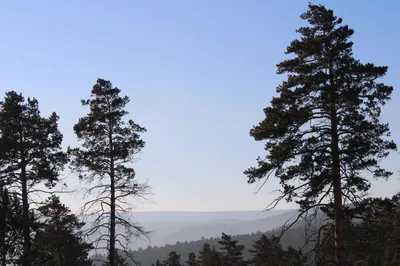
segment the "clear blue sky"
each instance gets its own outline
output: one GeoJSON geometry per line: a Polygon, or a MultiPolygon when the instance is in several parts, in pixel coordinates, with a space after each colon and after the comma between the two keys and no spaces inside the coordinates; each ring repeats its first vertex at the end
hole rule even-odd
{"type": "MultiPolygon", "coordinates": [[[[129,109],[134,120],[149,130],[143,137],[148,142],[137,165],[138,176],[148,180],[153,189],[152,203],[138,205],[139,210],[239,210],[262,209],[272,198],[271,191],[278,188],[278,182],[273,180],[255,196],[256,186],[249,186],[242,171],[255,164],[256,157],[263,154],[263,144],[254,142],[248,135],[249,129],[263,118],[262,110],[269,102],[282,78],[276,74],[276,64],[283,59],[286,46],[297,36],[295,30],[303,23],[299,16],[307,7],[308,1],[225,0],[177,1],[101,1],[87,0],[49,1],[1,1],[0,6],[0,94],[12,89],[38,98],[43,113],[57,112],[60,116],[60,127],[65,136],[65,146],[77,144],[72,129],[78,118],[86,113],[86,109],[80,106],[80,99],[88,97],[97,78],[109,79],[132,99],[129,109]]],[[[400,101],[400,43],[399,1],[341,1],[313,2],[326,3],[354,29],[354,55],[363,61],[390,66],[385,82],[396,87],[392,102],[384,108],[383,120],[390,122],[394,139],[400,142],[400,127],[397,123],[400,101]]],[[[391,195],[400,189],[399,174],[387,182],[374,182],[372,192],[374,196],[391,195]]],[[[399,171],[400,156],[394,155],[384,163],[390,169],[399,171]]],[[[78,195],[62,197],[74,210],[80,203],[78,195]]],[[[69,183],[73,186],[79,185],[75,177],[69,177],[69,183]]]]}

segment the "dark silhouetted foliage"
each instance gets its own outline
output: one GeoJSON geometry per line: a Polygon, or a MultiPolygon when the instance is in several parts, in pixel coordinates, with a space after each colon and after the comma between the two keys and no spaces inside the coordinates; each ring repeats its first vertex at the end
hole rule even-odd
{"type": "Polygon", "coordinates": [[[164,261],[162,265],[165,266],[183,266],[180,262],[180,255],[178,254],[174,251],[173,251],[169,253],[168,259],[164,261]]]}
{"type": "Polygon", "coordinates": [[[131,200],[144,195],[148,189],[147,185],[138,182],[134,170],[131,166],[135,159],[136,154],[144,147],[145,143],[139,135],[147,130],[130,120],[124,120],[128,114],[124,107],[130,102],[127,96],[121,97],[119,89],[112,86],[111,82],[99,78],[91,91],[91,98],[87,100],[82,100],[82,106],[89,106],[89,113],[80,119],[74,127],[78,140],[82,141],[82,148],[68,149],[72,157],[72,169],[79,173],[81,179],[89,181],[90,185],[87,191],[87,195],[92,195],[96,197],[87,201],[83,209],[86,213],[93,212],[96,218],[91,229],[88,233],[92,235],[96,233],[100,234],[95,243],[96,248],[108,249],[110,266],[116,266],[114,255],[117,248],[125,250],[127,244],[136,236],[146,234],[143,228],[130,221],[125,214],[132,210],[131,200]],[[125,228],[125,234],[116,234],[117,226],[125,228]]]}
{"type": "Polygon", "coordinates": [[[32,253],[34,258],[34,265],[51,266],[68,266],[72,265],[79,266],[91,266],[91,262],[88,258],[88,254],[92,247],[89,243],[84,242],[81,230],[84,223],[78,221],[78,219],[66,206],[62,204],[57,196],[52,196],[46,200],[46,202],[37,210],[40,214],[38,218],[38,229],[35,237],[32,242],[32,253]]]}
{"type": "Polygon", "coordinates": [[[38,102],[35,98],[25,100],[24,96],[13,91],[6,93],[5,99],[0,104],[0,134],[2,139],[1,146],[2,154],[0,164],[0,175],[9,191],[15,191],[22,203],[23,212],[22,216],[23,232],[23,266],[31,266],[30,262],[32,258],[30,254],[31,246],[31,237],[30,200],[32,195],[39,191],[35,186],[39,184],[43,184],[48,188],[53,188],[59,180],[59,173],[63,168],[67,161],[67,157],[65,153],[61,151],[62,135],[58,129],[58,116],[53,112],[48,118],[44,117],[40,114],[38,102]]]}
{"type": "Polygon", "coordinates": [[[198,266],[199,264],[199,263],[196,257],[196,254],[192,252],[192,253],[189,254],[187,262],[186,260],[185,262],[187,265],[188,266],[198,266]]]}
{"type": "Polygon", "coordinates": [[[285,53],[293,57],[278,64],[278,74],[286,74],[287,78],[277,89],[279,95],[271,100],[271,106],[264,109],[265,119],[250,131],[250,135],[257,141],[266,141],[265,150],[268,152],[264,160],[259,158],[257,167],[252,167],[245,171],[249,183],[275,175],[283,186],[282,194],[272,203],[272,207],[281,200],[295,201],[303,211],[326,204],[333,198],[333,204],[324,207],[333,207],[336,235],[337,259],[338,264],[343,258],[345,245],[343,232],[344,228],[342,199],[354,204],[358,201],[358,193],[365,193],[370,187],[370,182],[363,173],[368,170],[375,178],[387,178],[392,174],[379,166],[379,161],[387,156],[390,150],[396,149],[396,144],[386,138],[390,136],[388,124],[380,122],[381,107],[390,99],[393,88],[377,81],[386,74],[388,68],[374,65],[370,63],[364,64],[354,58],[352,52],[353,43],[349,39],[355,32],[347,26],[342,25],[342,19],[334,16],[333,11],[322,6],[309,4],[309,10],[300,16],[310,24],[296,30],[302,37],[291,42],[285,53]]]}
{"type": "Polygon", "coordinates": [[[15,194],[14,195],[10,194],[3,184],[0,183],[0,265],[5,266],[17,263],[18,259],[21,255],[22,235],[22,207],[19,200],[15,194]]]}
{"type": "Polygon", "coordinates": [[[239,266],[245,265],[248,264],[243,261],[243,254],[244,246],[242,245],[238,245],[238,241],[237,240],[233,240],[231,236],[224,233],[222,233],[222,236],[220,241],[218,241],[221,247],[221,265],[224,265],[239,266]]]}

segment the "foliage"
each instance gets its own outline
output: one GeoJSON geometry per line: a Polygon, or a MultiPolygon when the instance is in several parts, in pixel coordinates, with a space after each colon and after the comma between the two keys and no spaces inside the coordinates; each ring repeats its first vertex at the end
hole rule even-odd
{"type": "Polygon", "coordinates": [[[22,232],[22,225],[21,221],[22,213],[22,207],[19,200],[15,194],[14,195],[10,194],[6,188],[0,182],[0,265],[4,266],[16,263],[21,254],[20,255],[22,240],[21,242],[22,232]]]}
{"type": "Polygon", "coordinates": [[[39,219],[39,228],[32,243],[33,255],[35,258],[34,265],[53,266],[67,266],[71,265],[82,266],[90,266],[91,262],[88,258],[88,254],[92,246],[89,244],[84,242],[81,230],[84,224],[84,223],[78,221],[78,219],[75,215],[70,213],[70,210],[66,206],[62,204],[57,196],[51,196],[46,201],[38,210],[40,214],[39,219]]]}
{"type": "Polygon", "coordinates": [[[222,236],[220,241],[218,241],[221,247],[221,265],[234,266],[239,266],[246,265],[246,264],[243,260],[243,253],[244,246],[242,245],[237,245],[238,241],[237,240],[233,240],[231,236],[224,233],[222,233],[222,236]]]}
{"type": "Polygon", "coordinates": [[[264,109],[265,119],[250,131],[250,135],[257,141],[266,141],[265,150],[268,152],[264,160],[259,158],[257,167],[252,167],[245,171],[249,183],[275,175],[279,179],[283,189],[280,196],[271,204],[272,208],[283,199],[296,202],[304,212],[316,206],[322,206],[333,200],[333,204],[324,207],[334,207],[335,228],[336,232],[337,260],[341,260],[344,247],[343,228],[342,197],[349,203],[356,204],[359,200],[359,194],[365,193],[370,187],[370,183],[363,171],[367,171],[375,178],[387,178],[392,174],[379,166],[379,161],[387,156],[390,150],[396,149],[395,143],[386,138],[390,136],[388,124],[380,122],[381,107],[390,99],[393,88],[377,81],[386,74],[388,68],[374,65],[370,63],[364,64],[354,58],[352,52],[353,43],[349,39],[355,32],[347,26],[341,25],[343,19],[335,17],[333,12],[320,5],[309,4],[309,10],[300,16],[310,24],[298,29],[301,37],[291,42],[285,53],[294,56],[278,64],[278,74],[287,74],[287,78],[277,89],[279,95],[271,100],[271,106],[264,109]]]}
{"type": "MultiPolygon", "coordinates": [[[[263,234],[257,235],[247,235],[247,237],[251,237],[255,240],[255,236],[261,236],[261,238],[255,242],[253,250],[250,250],[251,258],[243,256],[242,252],[245,248],[241,245],[238,245],[238,240],[233,240],[232,236],[222,233],[221,238],[216,240],[218,244],[218,250],[215,245],[211,246],[210,243],[204,243],[202,249],[199,251],[198,260],[194,252],[189,253],[189,257],[185,264],[188,266],[218,266],[251,265],[278,265],[287,266],[292,265],[296,266],[305,265],[306,258],[301,251],[290,246],[285,250],[279,242],[279,238],[274,236],[268,237],[263,234]],[[282,263],[280,264],[276,264],[276,262],[282,263]]],[[[177,252],[171,251],[168,259],[174,258],[174,261],[180,261],[175,259],[178,257],[177,252]]],[[[148,265],[145,261],[142,265],[148,265]]],[[[171,265],[165,263],[160,265],[171,265]]],[[[212,242],[209,239],[208,242],[212,242]]]]}
{"type": "Polygon", "coordinates": [[[216,251],[215,246],[209,247],[211,246],[207,243],[206,242],[203,246],[203,248],[199,253],[199,262],[200,266],[216,266],[221,265],[222,261],[221,260],[221,255],[216,251]]]}
{"type": "Polygon", "coordinates": [[[1,144],[2,155],[0,159],[0,175],[4,183],[9,190],[15,192],[22,204],[23,211],[22,215],[23,233],[23,265],[30,266],[30,260],[33,258],[30,256],[31,230],[32,225],[30,216],[31,210],[32,197],[38,192],[46,192],[37,188],[36,185],[43,184],[48,188],[53,188],[59,180],[59,173],[67,162],[67,157],[65,153],[61,151],[62,135],[58,129],[58,116],[53,112],[48,118],[44,117],[40,114],[38,101],[34,98],[29,98],[25,101],[24,97],[14,91],[6,92],[5,100],[0,103],[0,133],[2,140],[1,144]]]}
{"type": "Polygon", "coordinates": [[[107,249],[109,254],[109,261],[111,266],[115,266],[115,251],[117,247],[126,251],[126,245],[131,241],[132,237],[146,234],[142,227],[130,221],[128,216],[123,216],[134,208],[128,200],[143,196],[148,189],[148,185],[139,183],[135,177],[135,171],[130,165],[135,159],[136,154],[144,147],[145,143],[139,135],[147,130],[130,120],[126,121],[124,119],[128,114],[124,107],[130,102],[127,96],[121,97],[119,89],[112,86],[111,82],[102,79],[98,79],[92,90],[90,99],[82,101],[82,106],[89,106],[89,114],[79,119],[78,123],[73,127],[78,140],[82,141],[82,148],[68,149],[72,157],[72,169],[79,173],[81,179],[88,181],[91,185],[87,191],[87,195],[95,195],[93,199],[88,200],[83,207],[83,212],[92,214],[96,217],[92,227],[89,231],[89,235],[99,234],[95,242],[95,248],[100,249],[107,249]],[[125,228],[125,234],[115,234],[118,226],[125,228]]]}
{"type": "Polygon", "coordinates": [[[263,234],[260,239],[256,241],[254,245],[252,250],[249,250],[253,257],[249,260],[251,265],[258,266],[268,265],[285,266],[299,266],[303,265],[308,259],[302,254],[301,250],[296,249],[289,245],[285,251],[280,243],[279,237],[273,236],[269,238],[263,234]]]}
{"type": "Polygon", "coordinates": [[[199,263],[196,257],[196,254],[192,252],[192,253],[189,254],[188,259],[185,263],[188,265],[186,266],[198,266],[199,264],[199,263]]]}
{"type": "Polygon", "coordinates": [[[180,255],[178,254],[174,251],[173,251],[171,252],[170,253],[168,259],[164,261],[162,265],[165,266],[183,266],[180,262],[180,255]]]}
{"type": "MultiPolygon", "coordinates": [[[[114,264],[117,266],[129,266],[129,265],[126,259],[117,251],[116,249],[114,257],[115,259],[114,264]]],[[[108,255],[107,260],[107,262],[103,263],[102,266],[110,266],[110,259],[108,255]]]]}
{"type": "MultiPolygon", "coordinates": [[[[390,198],[367,198],[360,202],[352,215],[351,219],[347,220],[345,229],[347,246],[346,258],[347,264],[352,265],[356,263],[359,265],[374,265],[378,266],[391,265],[397,265],[400,261],[400,249],[398,244],[400,240],[400,233],[399,229],[400,223],[400,193],[390,198]]],[[[317,262],[320,264],[326,264],[333,261],[334,257],[332,250],[334,250],[334,232],[331,227],[326,227],[321,241],[317,247],[317,262]]]]}

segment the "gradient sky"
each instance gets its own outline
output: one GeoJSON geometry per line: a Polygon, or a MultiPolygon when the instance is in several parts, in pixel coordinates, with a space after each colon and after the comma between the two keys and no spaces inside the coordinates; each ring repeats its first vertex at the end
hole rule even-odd
{"type": "MultiPolygon", "coordinates": [[[[277,180],[271,180],[258,194],[254,194],[258,186],[249,186],[242,171],[256,163],[256,157],[263,154],[263,145],[249,138],[249,129],[263,118],[262,109],[267,106],[282,78],[276,74],[276,64],[285,58],[284,52],[289,42],[297,37],[295,30],[304,23],[298,16],[307,9],[308,1],[224,0],[176,1],[101,1],[87,0],[49,1],[0,1],[0,94],[12,89],[27,95],[36,97],[44,114],[55,111],[61,116],[59,124],[65,137],[64,146],[77,145],[72,127],[88,110],[80,106],[80,99],[89,97],[91,88],[98,78],[108,79],[132,99],[128,108],[132,119],[149,130],[143,137],[147,143],[136,165],[138,177],[148,181],[153,188],[149,203],[138,203],[138,210],[259,210],[266,206],[274,196],[271,192],[279,187],[277,180]]],[[[389,66],[389,72],[383,81],[396,87],[392,101],[384,108],[383,119],[390,123],[394,139],[400,142],[399,110],[400,100],[400,46],[399,15],[400,1],[348,1],[315,1],[326,4],[354,30],[354,55],[362,61],[389,66]]],[[[400,189],[400,177],[398,173],[388,181],[373,182],[372,196],[390,196],[400,189]]],[[[385,160],[385,166],[394,171],[400,170],[398,153],[385,160]]],[[[61,197],[73,210],[81,204],[79,194],[61,197]]],[[[74,176],[68,176],[68,184],[73,188],[81,185],[74,176]]],[[[290,207],[282,203],[279,208],[290,207]]]]}

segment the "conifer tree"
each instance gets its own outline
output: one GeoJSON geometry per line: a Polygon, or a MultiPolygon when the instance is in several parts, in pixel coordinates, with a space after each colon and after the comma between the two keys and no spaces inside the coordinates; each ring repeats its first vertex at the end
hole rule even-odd
{"type": "Polygon", "coordinates": [[[166,266],[182,266],[184,265],[180,264],[180,255],[175,252],[176,251],[171,251],[169,254],[168,259],[163,262],[163,265],[166,266]]]}
{"type": "Polygon", "coordinates": [[[188,257],[188,260],[186,262],[187,266],[199,266],[199,262],[197,260],[195,253],[190,253],[188,257]]]}
{"type": "Polygon", "coordinates": [[[51,266],[68,266],[72,265],[79,266],[91,266],[92,262],[88,258],[88,253],[93,247],[84,241],[81,229],[85,224],[79,221],[77,217],[70,212],[69,208],[62,204],[57,196],[51,196],[46,201],[38,210],[40,214],[38,218],[38,229],[32,243],[33,257],[35,258],[34,265],[51,266]]]}
{"type": "Polygon", "coordinates": [[[253,255],[250,261],[254,266],[271,265],[278,265],[277,263],[282,261],[284,256],[284,252],[282,247],[279,242],[279,238],[274,236],[269,238],[263,234],[260,239],[255,242],[252,249],[248,251],[253,255]]]}
{"type": "Polygon", "coordinates": [[[5,266],[15,264],[17,263],[18,259],[21,255],[22,233],[22,207],[18,198],[14,195],[10,195],[10,194],[3,184],[0,183],[0,265],[5,266]]]}
{"type": "Polygon", "coordinates": [[[31,212],[31,196],[38,192],[46,192],[37,188],[37,184],[43,184],[48,188],[53,188],[59,180],[59,173],[67,162],[67,155],[61,149],[62,135],[58,129],[58,116],[53,112],[48,118],[44,117],[40,114],[38,101],[34,98],[25,99],[22,95],[14,91],[6,92],[5,100],[0,103],[0,135],[2,139],[0,149],[2,153],[0,160],[0,175],[4,181],[5,186],[19,198],[22,203],[23,248],[23,260],[22,265],[27,266],[31,265],[32,258],[30,254],[31,248],[31,229],[32,225],[31,212]]]}
{"type": "Polygon", "coordinates": [[[279,237],[273,236],[269,238],[262,234],[261,238],[254,243],[253,248],[249,251],[252,256],[249,262],[250,262],[252,266],[262,266],[266,265],[277,266],[302,266],[306,262],[306,258],[301,251],[294,248],[290,246],[285,251],[280,243],[279,237]]]}
{"type": "Polygon", "coordinates": [[[199,265],[202,266],[221,266],[221,260],[220,255],[216,250],[214,245],[211,249],[210,244],[206,243],[203,246],[202,250],[199,253],[199,265]]]}
{"type": "Polygon", "coordinates": [[[360,194],[367,192],[371,185],[365,173],[366,171],[375,178],[387,178],[392,174],[379,166],[379,161],[387,156],[390,151],[396,149],[395,143],[386,138],[390,136],[388,124],[380,121],[381,108],[390,98],[393,88],[377,81],[386,74],[388,67],[376,66],[370,63],[364,64],[354,58],[352,52],[353,43],[349,39],[355,32],[347,26],[341,25],[342,19],[335,16],[333,12],[320,5],[309,4],[309,10],[300,16],[310,24],[297,30],[302,37],[291,42],[285,53],[293,57],[278,64],[278,74],[287,74],[287,79],[277,88],[278,96],[272,98],[271,106],[264,109],[265,119],[250,131],[250,135],[257,141],[266,141],[265,147],[267,154],[264,159],[258,158],[258,167],[252,167],[245,171],[249,184],[274,175],[279,179],[282,186],[282,194],[271,204],[272,208],[281,200],[294,201],[298,203],[303,213],[314,207],[326,207],[325,211],[333,207],[336,238],[336,260],[339,265],[342,261],[345,253],[343,205],[343,200],[356,205],[360,194]]]}
{"type": "Polygon", "coordinates": [[[83,142],[81,148],[68,149],[72,157],[72,169],[79,173],[80,178],[89,182],[89,186],[86,195],[95,197],[86,202],[83,208],[84,213],[95,215],[95,220],[91,228],[88,232],[89,235],[99,234],[94,244],[97,249],[103,248],[108,250],[109,266],[115,266],[115,250],[120,247],[131,260],[134,260],[126,247],[132,237],[147,234],[142,227],[132,222],[129,218],[130,212],[133,208],[131,203],[135,198],[144,196],[148,189],[147,185],[137,181],[134,170],[131,165],[134,161],[138,152],[144,147],[145,143],[139,135],[147,130],[131,120],[126,119],[128,112],[124,109],[129,102],[128,96],[121,97],[119,88],[113,87],[109,80],[98,79],[92,90],[90,99],[82,101],[82,106],[89,106],[89,113],[80,119],[74,127],[78,140],[83,142]],[[116,233],[117,226],[126,232],[122,234],[116,233]],[[101,246],[108,242],[107,246],[101,246]]]}
{"type": "Polygon", "coordinates": [[[223,233],[222,232],[222,236],[220,241],[217,242],[221,245],[221,253],[222,265],[231,266],[239,266],[246,265],[245,261],[243,259],[243,254],[244,246],[236,244],[239,242],[237,240],[233,240],[230,235],[223,233]]]}

